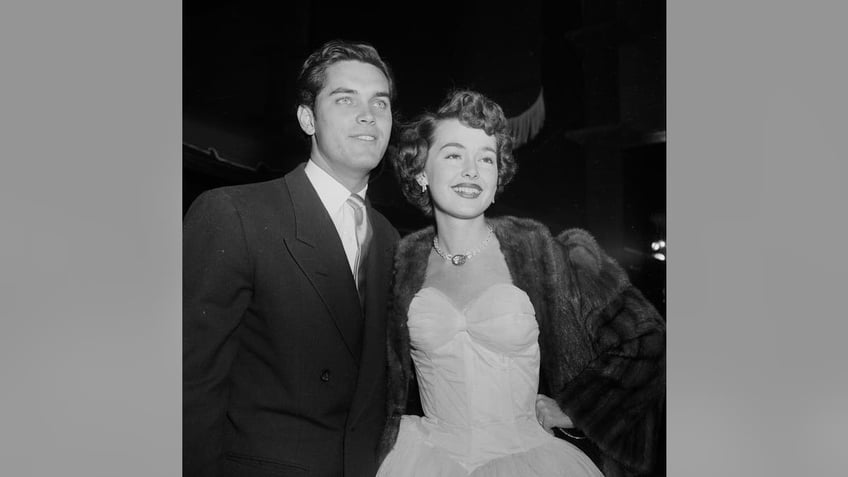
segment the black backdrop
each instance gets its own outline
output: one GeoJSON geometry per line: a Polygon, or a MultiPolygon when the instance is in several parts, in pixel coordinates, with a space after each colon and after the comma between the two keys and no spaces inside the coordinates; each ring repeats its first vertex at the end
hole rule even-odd
{"type": "MultiPolygon", "coordinates": [[[[586,228],[627,268],[633,280],[664,314],[665,263],[652,257],[651,242],[665,238],[665,3],[660,1],[523,1],[493,9],[488,2],[431,2],[403,6],[381,0],[364,4],[301,1],[287,6],[192,0],[184,4],[183,52],[184,62],[184,211],[198,193],[212,187],[278,177],[306,158],[307,145],[295,122],[293,85],[299,66],[309,52],[330,38],[371,41],[391,64],[397,79],[399,98],[395,106],[405,119],[437,104],[451,87],[472,87],[485,92],[501,103],[510,117],[523,113],[543,90],[545,111],[544,128],[515,152],[521,169],[491,213],[531,216],[545,223],[555,232],[573,226],[586,228]]],[[[390,172],[376,175],[369,190],[372,201],[404,234],[425,224],[424,218],[402,200],[390,172]]]]}

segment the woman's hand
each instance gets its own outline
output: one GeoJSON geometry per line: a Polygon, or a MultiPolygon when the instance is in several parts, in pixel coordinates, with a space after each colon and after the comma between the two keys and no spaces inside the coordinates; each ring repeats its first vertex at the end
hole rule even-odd
{"type": "Polygon", "coordinates": [[[537,419],[541,426],[548,432],[553,434],[553,428],[555,427],[571,429],[575,427],[568,415],[564,414],[555,400],[542,394],[538,394],[536,400],[536,413],[537,419]]]}

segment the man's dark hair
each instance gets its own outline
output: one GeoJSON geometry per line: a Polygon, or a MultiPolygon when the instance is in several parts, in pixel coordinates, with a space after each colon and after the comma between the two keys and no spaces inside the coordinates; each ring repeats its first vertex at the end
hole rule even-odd
{"type": "Polygon", "coordinates": [[[323,87],[326,77],[326,68],[339,61],[358,61],[370,64],[379,69],[387,78],[389,89],[389,99],[394,103],[395,95],[394,79],[390,69],[373,46],[363,42],[350,42],[342,40],[331,40],[315,51],[307,58],[302,67],[297,82],[298,95],[297,100],[298,106],[302,105],[313,109],[316,96],[323,87]]]}

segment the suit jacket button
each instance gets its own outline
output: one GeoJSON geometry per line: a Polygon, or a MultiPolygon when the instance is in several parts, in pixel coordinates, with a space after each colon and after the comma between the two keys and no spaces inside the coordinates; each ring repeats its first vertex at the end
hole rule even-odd
{"type": "Polygon", "coordinates": [[[322,382],[328,382],[330,379],[330,370],[326,369],[323,369],[321,373],[320,378],[322,382]]]}

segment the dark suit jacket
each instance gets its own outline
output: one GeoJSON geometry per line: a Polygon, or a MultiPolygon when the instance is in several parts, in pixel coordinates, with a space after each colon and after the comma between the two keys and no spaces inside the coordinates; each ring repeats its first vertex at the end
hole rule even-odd
{"type": "Polygon", "coordinates": [[[282,178],[262,183],[216,189],[200,195],[184,217],[183,406],[184,476],[373,476],[376,471],[376,448],[385,417],[385,325],[392,256],[399,234],[383,216],[367,205],[373,236],[365,261],[367,293],[363,311],[338,233],[301,166],[282,178]]]}

